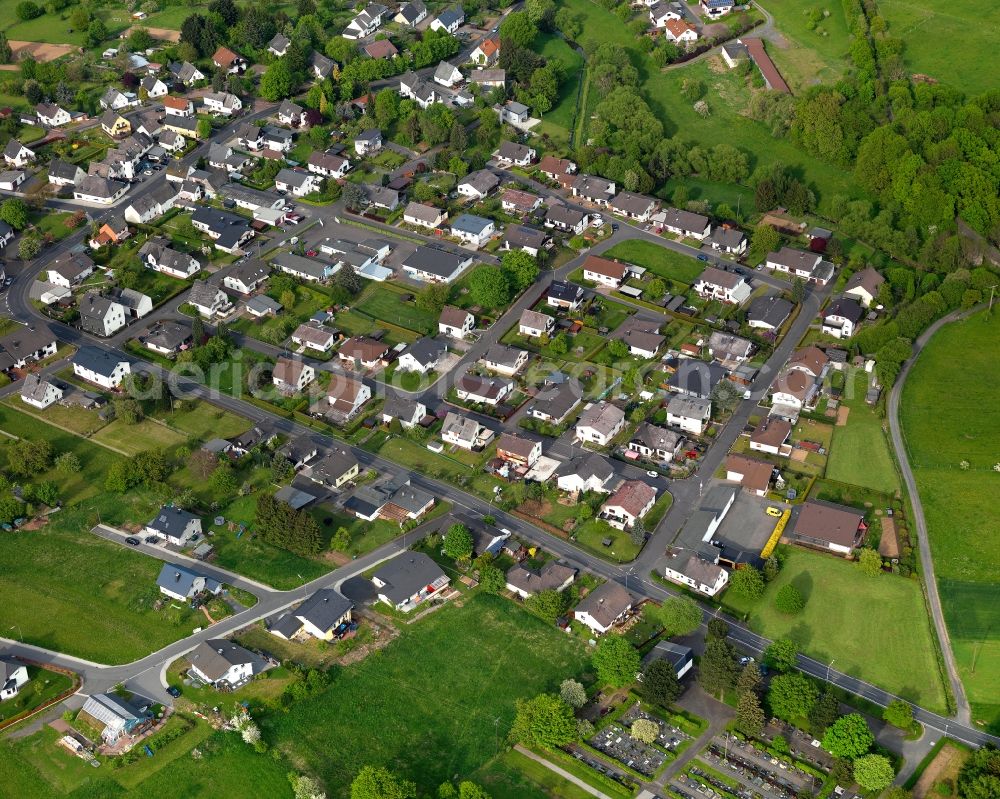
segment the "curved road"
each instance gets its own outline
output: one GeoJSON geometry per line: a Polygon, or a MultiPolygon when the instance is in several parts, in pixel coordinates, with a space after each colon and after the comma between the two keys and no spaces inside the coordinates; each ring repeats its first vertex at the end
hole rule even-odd
{"type": "Polygon", "coordinates": [[[935,575],[927,525],[914,475],[909,462],[903,434],[899,422],[899,405],[903,387],[910,370],[924,347],[935,333],[946,324],[966,318],[985,307],[981,305],[966,311],[954,312],[939,319],[920,335],[915,343],[913,354],[905,363],[890,393],[887,405],[891,437],[907,488],[918,532],[918,540],[922,574],[931,614],[943,654],[947,674],[957,708],[956,717],[962,724],[969,725],[971,721],[971,710],[959,675],[942,609],[935,575]]]}

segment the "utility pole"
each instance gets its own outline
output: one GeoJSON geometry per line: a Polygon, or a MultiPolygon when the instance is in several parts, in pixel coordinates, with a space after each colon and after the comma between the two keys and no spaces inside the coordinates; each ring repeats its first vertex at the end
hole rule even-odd
{"type": "Polygon", "coordinates": [[[994,295],[996,284],[995,284],[990,287],[990,298],[988,307],[987,318],[991,315],[993,302],[994,300],[994,295]]]}

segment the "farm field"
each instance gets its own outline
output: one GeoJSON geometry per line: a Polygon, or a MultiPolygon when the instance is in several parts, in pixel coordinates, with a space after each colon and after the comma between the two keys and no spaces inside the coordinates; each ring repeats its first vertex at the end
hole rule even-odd
{"type": "Polygon", "coordinates": [[[740,614],[747,614],[751,630],[770,638],[788,637],[796,643],[802,652],[821,662],[828,662],[835,657],[837,670],[876,684],[900,696],[937,712],[945,711],[945,695],[934,653],[934,643],[919,583],[916,578],[910,579],[887,575],[871,578],[865,577],[856,564],[832,556],[797,548],[781,548],[784,562],[780,575],[768,587],[762,600],[753,602],[731,594],[726,596],[725,603],[740,614]],[[794,616],[783,615],[772,606],[773,598],[782,585],[794,584],[807,600],[804,612],[794,616]]]}
{"type": "Polygon", "coordinates": [[[845,390],[843,404],[850,409],[846,425],[833,427],[833,441],[825,475],[830,479],[870,488],[890,494],[898,491],[900,487],[898,476],[886,433],[882,429],[882,421],[864,399],[868,384],[868,375],[860,369],[853,377],[853,392],[845,390]]]}
{"type": "Polygon", "coordinates": [[[581,644],[500,597],[478,594],[461,607],[447,606],[409,628],[379,655],[342,669],[331,687],[309,701],[295,705],[287,712],[262,719],[265,733],[277,746],[325,781],[330,797],[343,797],[360,762],[390,763],[394,771],[422,786],[435,786],[455,775],[468,776],[498,752],[497,730],[501,737],[513,721],[514,699],[557,688],[562,679],[580,674],[586,658],[581,644]],[[344,713],[347,706],[364,707],[364,713],[344,713]]]}
{"type": "Polygon", "coordinates": [[[606,257],[613,258],[646,268],[651,272],[662,278],[690,285],[694,283],[705,268],[706,264],[693,258],[645,240],[632,239],[618,243],[602,254],[606,257]]]}
{"type": "Polygon", "coordinates": [[[155,583],[161,562],[92,536],[87,530],[89,512],[68,509],[60,514],[58,521],[39,531],[18,533],[18,545],[0,548],[0,593],[6,598],[0,607],[0,629],[9,630],[13,625],[23,641],[102,663],[123,663],[137,659],[182,637],[204,622],[204,617],[186,608],[155,611],[151,607],[160,595],[155,583]]]}
{"type": "Polygon", "coordinates": [[[786,42],[784,47],[768,42],[766,50],[794,92],[822,83],[833,83],[844,74],[850,49],[850,35],[841,5],[797,0],[769,0],[763,6],[775,19],[776,26],[784,35],[786,42]],[[811,15],[829,13],[810,30],[809,26],[811,15]]]}
{"type": "Polygon", "coordinates": [[[1000,45],[1000,6],[994,3],[983,4],[974,0],[959,0],[946,4],[931,0],[882,0],[878,9],[888,22],[890,35],[905,40],[903,56],[906,65],[913,73],[924,74],[971,96],[996,88],[995,70],[983,69],[982,53],[996,53],[1000,45]]]}
{"type": "Polygon", "coordinates": [[[973,717],[1000,729],[1000,705],[995,690],[1000,673],[1000,591],[994,579],[1000,563],[1000,523],[995,511],[996,474],[992,468],[997,459],[996,443],[1000,438],[1000,415],[990,383],[981,376],[991,373],[1000,321],[995,313],[989,320],[981,312],[967,320],[948,324],[937,333],[919,356],[908,377],[902,393],[900,420],[928,526],[938,586],[957,661],[974,711],[973,717]]]}

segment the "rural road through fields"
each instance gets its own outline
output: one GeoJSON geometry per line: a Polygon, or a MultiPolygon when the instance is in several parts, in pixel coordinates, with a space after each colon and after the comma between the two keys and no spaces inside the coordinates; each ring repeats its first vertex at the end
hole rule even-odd
{"type": "Polygon", "coordinates": [[[887,406],[892,443],[906,484],[918,532],[918,540],[922,575],[932,617],[943,654],[946,672],[956,704],[956,717],[964,725],[971,725],[971,709],[960,678],[940,600],[935,574],[927,524],[916,482],[909,460],[904,437],[899,421],[899,407],[902,391],[911,368],[916,361],[924,347],[937,331],[946,324],[966,318],[986,307],[982,304],[969,310],[951,313],[936,321],[918,337],[914,345],[913,354],[905,363],[889,395],[887,406]]]}

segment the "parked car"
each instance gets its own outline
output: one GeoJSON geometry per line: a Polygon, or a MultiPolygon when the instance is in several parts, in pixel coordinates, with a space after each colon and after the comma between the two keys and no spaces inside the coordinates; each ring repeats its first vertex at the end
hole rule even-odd
{"type": "Polygon", "coordinates": [[[180,689],[175,686],[169,686],[166,690],[169,695],[175,698],[180,697],[181,693],[180,689]]]}
{"type": "Polygon", "coordinates": [[[125,543],[131,546],[139,546],[141,542],[138,538],[130,536],[125,539],[125,543]]]}
{"type": "Polygon", "coordinates": [[[145,543],[148,544],[154,545],[159,542],[159,538],[155,535],[145,536],[145,543]]]}
{"type": "Polygon", "coordinates": [[[708,256],[707,256],[703,254],[698,254],[697,257],[698,260],[704,262],[708,262],[709,260],[708,256]]]}
{"type": "Polygon", "coordinates": [[[782,510],[777,507],[771,506],[766,509],[766,515],[776,518],[782,516],[782,510]]]}

